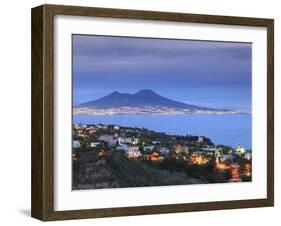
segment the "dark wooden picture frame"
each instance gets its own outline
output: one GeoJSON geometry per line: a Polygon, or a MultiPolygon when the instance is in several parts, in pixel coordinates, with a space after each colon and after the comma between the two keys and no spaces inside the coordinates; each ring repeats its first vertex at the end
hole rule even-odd
{"type": "Polygon", "coordinates": [[[51,5],[43,5],[32,9],[32,190],[31,213],[32,217],[45,221],[56,220],[108,217],[134,215],[167,213],[210,210],[274,206],[274,19],[269,19],[203,15],[131,10],[69,6],[51,5]],[[267,198],[263,199],[255,199],[232,201],[205,202],[203,203],[184,203],[164,205],[145,206],[114,208],[90,209],[63,211],[54,211],[54,152],[53,148],[54,120],[54,51],[54,15],[89,16],[149,20],[202,23],[213,24],[264,27],[267,29],[267,151],[267,198]]]}

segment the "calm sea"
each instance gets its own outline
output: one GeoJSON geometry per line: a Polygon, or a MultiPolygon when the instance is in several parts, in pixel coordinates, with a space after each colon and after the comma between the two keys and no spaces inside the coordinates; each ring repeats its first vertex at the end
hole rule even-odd
{"type": "Polygon", "coordinates": [[[239,143],[246,148],[251,149],[251,114],[235,114],[213,115],[193,115],[187,114],[189,115],[110,115],[102,115],[98,116],[94,115],[77,115],[73,117],[73,123],[92,124],[103,124],[107,125],[110,124],[133,127],[142,127],[157,131],[182,135],[190,134],[191,135],[205,136],[211,139],[216,144],[221,144],[236,147],[239,143]]]}

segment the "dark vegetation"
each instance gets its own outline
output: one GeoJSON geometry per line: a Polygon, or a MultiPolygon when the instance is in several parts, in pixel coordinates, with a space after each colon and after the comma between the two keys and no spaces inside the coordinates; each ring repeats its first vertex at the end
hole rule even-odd
{"type": "Polygon", "coordinates": [[[97,152],[82,152],[77,161],[73,161],[73,189],[84,189],[99,188],[128,187],[151,186],[171,185],[194,184],[207,182],[202,175],[200,177],[200,171],[204,171],[204,167],[198,168],[199,170],[198,175],[188,175],[183,162],[173,161],[171,159],[171,164],[166,165],[166,161],[161,162],[141,161],[128,158],[121,154],[120,155],[106,156],[98,157],[97,152]]]}

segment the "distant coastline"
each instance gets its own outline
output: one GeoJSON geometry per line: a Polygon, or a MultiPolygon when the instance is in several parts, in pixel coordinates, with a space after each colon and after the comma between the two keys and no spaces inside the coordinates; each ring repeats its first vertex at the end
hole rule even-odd
{"type": "Polygon", "coordinates": [[[226,110],[194,109],[186,109],[176,108],[160,107],[156,107],[146,106],[144,107],[130,107],[108,108],[96,108],[78,107],[74,107],[73,110],[73,115],[122,115],[120,114],[127,115],[137,115],[141,114],[144,115],[148,114],[163,115],[173,115],[194,114],[203,114],[212,115],[233,114],[251,114],[251,112],[249,111],[235,110],[226,110]]]}

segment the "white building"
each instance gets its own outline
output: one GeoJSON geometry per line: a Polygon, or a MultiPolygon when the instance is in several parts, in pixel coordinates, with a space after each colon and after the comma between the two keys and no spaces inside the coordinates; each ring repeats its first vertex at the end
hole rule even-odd
{"type": "Polygon", "coordinates": [[[135,145],[139,143],[139,139],[138,138],[124,137],[118,137],[118,138],[117,140],[120,145],[123,144],[131,144],[135,145]]]}
{"type": "Polygon", "coordinates": [[[220,158],[221,161],[223,162],[227,160],[233,161],[234,157],[231,155],[221,155],[220,158]]]}
{"type": "Polygon", "coordinates": [[[150,146],[145,146],[143,147],[144,151],[151,151],[155,148],[154,147],[153,145],[148,145],[150,146]]]}
{"type": "Polygon", "coordinates": [[[245,159],[250,160],[251,160],[252,156],[252,153],[248,152],[246,152],[244,156],[245,159]]]}
{"type": "Polygon", "coordinates": [[[96,147],[101,144],[100,143],[100,142],[91,142],[90,145],[92,147],[96,147]]]}
{"type": "Polygon", "coordinates": [[[205,151],[209,151],[214,152],[218,150],[219,149],[214,146],[211,146],[207,145],[201,148],[201,150],[205,151]]]}
{"type": "Polygon", "coordinates": [[[199,136],[197,142],[199,143],[203,143],[204,142],[204,138],[201,136],[199,136]]]}
{"type": "Polygon", "coordinates": [[[106,129],[109,128],[105,125],[97,125],[96,127],[100,129],[106,129]]]}
{"type": "Polygon", "coordinates": [[[77,148],[81,146],[80,141],[78,140],[73,140],[73,148],[77,148]]]}
{"type": "Polygon", "coordinates": [[[175,145],[174,148],[174,150],[177,154],[184,153],[188,154],[189,152],[189,147],[184,145],[175,145]]]}
{"type": "Polygon", "coordinates": [[[139,138],[133,138],[132,143],[133,145],[137,145],[139,142],[139,138]]]}
{"type": "Polygon", "coordinates": [[[116,139],[113,139],[115,138],[111,135],[104,134],[106,135],[101,135],[99,138],[99,140],[107,142],[109,146],[113,146],[116,145],[116,139]]]}
{"type": "Polygon", "coordinates": [[[153,145],[160,144],[162,143],[159,141],[152,141],[152,143],[155,144],[153,145]]]}
{"type": "Polygon", "coordinates": [[[245,154],[246,151],[244,147],[243,147],[239,144],[236,150],[236,153],[240,155],[245,154]]]}
{"type": "Polygon", "coordinates": [[[136,158],[142,155],[140,151],[139,152],[139,148],[140,147],[136,146],[121,145],[116,148],[116,149],[125,151],[127,156],[129,157],[127,158],[136,158]]]}
{"type": "Polygon", "coordinates": [[[116,149],[120,150],[129,151],[139,151],[139,147],[137,146],[123,145],[119,145],[121,146],[117,146],[116,149]]]}
{"type": "Polygon", "coordinates": [[[121,128],[118,126],[114,126],[114,128],[113,126],[114,130],[119,130],[121,128]]]}
{"type": "Polygon", "coordinates": [[[125,152],[127,153],[125,154],[129,157],[127,158],[136,158],[142,155],[140,151],[138,150],[129,150],[125,152]]]}
{"type": "Polygon", "coordinates": [[[86,134],[81,130],[78,130],[77,132],[77,136],[80,137],[84,138],[85,136],[86,138],[86,134]]]}
{"type": "Polygon", "coordinates": [[[163,147],[158,150],[163,154],[167,154],[171,151],[167,148],[163,147]]]}
{"type": "Polygon", "coordinates": [[[96,132],[96,128],[95,130],[94,126],[91,126],[87,128],[90,135],[91,134],[92,134],[96,132]]]}
{"type": "Polygon", "coordinates": [[[80,127],[80,125],[79,124],[75,124],[74,127],[75,129],[79,129],[80,127]]]}

